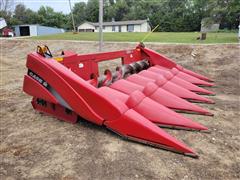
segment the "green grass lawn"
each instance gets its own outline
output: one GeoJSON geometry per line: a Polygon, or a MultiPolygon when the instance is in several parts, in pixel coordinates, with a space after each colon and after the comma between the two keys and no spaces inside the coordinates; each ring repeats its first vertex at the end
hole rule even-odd
{"type": "MultiPolygon", "coordinates": [[[[150,42],[171,43],[200,43],[198,44],[205,43],[237,43],[238,41],[237,33],[229,32],[223,32],[207,33],[207,39],[203,41],[197,40],[197,37],[200,36],[200,33],[194,32],[154,32],[144,41],[146,42],[150,42]]],[[[90,41],[98,41],[98,33],[91,33],[83,32],[76,34],[71,33],[73,32],[69,32],[65,33],[52,35],[41,36],[31,37],[32,39],[43,40],[69,40],[90,41]]],[[[146,35],[148,33],[104,33],[104,41],[110,41],[131,42],[138,42],[142,40],[146,35]]]]}

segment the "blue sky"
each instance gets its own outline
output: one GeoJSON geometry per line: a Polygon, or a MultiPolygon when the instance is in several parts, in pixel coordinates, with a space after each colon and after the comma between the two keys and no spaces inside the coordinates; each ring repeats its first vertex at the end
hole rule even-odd
{"type": "MultiPolygon", "coordinates": [[[[23,3],[26,7],[31,9],[35,11],[37,11],[38,10],[40,6],[48,6],[52,7],[55,11],[61,11],[66,14],[70,12],[69,5],[69,4],[68,0],[14,0],[15,4],[23,3]]],[[[72,8],[74,4],[74,3],[81,2],[87,2],[87,0],[71,0],[72,8]]]]}

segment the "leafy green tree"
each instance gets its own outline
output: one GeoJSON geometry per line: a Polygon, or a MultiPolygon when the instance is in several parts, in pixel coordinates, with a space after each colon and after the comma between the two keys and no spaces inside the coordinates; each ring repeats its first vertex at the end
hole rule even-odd
{"type": "Polygon", "coordinates": [[[238,0],[231,0],[228,5],[227,8],[226,14],[224,18],[223,19],[226,24],[227,24],[229,29],[237,29],[239,24],[240,24],[240,1],[238,0]]]}
{"type": "Polygon", "coordinates": [[[18,4],[15,8],[14,13],[10,21],[10,24],[14,25],[19,24],[35,24],[39,22],[38,14],[30,9],[26,9],[26,7],[22,4],[18,4]]]}
{"type": "Polygon", "coordinates": [[[77,26],[85,21],[86,21],[86,3],[82,2],[78,3],[76,3],[73,8],[74,19],[77,26]]]}
{"type": "Polygon", "coordinates": [[[63,28],[64,26],[66,29],[66,25],[69,19],[68,16],[65,15],[61,12],[54,12],[54,11],[51,7],[45,6],[47,7],[41,6],[37,13],[38,13],[39,19],[40,24],[47,26],[59,27],[63,28]]]}
{"type": "Polygon", "coordinates": [[[92,22],[98,22],[99,10],[99,4],[98,0],[88,0],[86,7],[86,13],[85,11],[86,16],[86,20],[92,22]]]}
{"type": "Polygon", "coordinates": [[[117,0],[115,4],[115,20],[118,21],[123,20],[127,20],[123,17],[129,12],[129,7],[126,1],[124,0],[117,0]]]}
{"type": "Polygon", "coordinates": [[[19,4],[15,7],[14,16],[13,17],[17,19],[20,24],[25,23],[26,22],[26,18],[27,16],[25,12],[26,12],[26,8],[25,5],[21,4],[19,4]]]}
{"type": "Polygon", "coordinates": [[[240,1],[238,0],[210,0],[210,10],[211,8],[210,16],[215,22],[219,22],[222,26],[230,29],[237,28],[238,24],[239,24],[240,12],[240,1]]]}

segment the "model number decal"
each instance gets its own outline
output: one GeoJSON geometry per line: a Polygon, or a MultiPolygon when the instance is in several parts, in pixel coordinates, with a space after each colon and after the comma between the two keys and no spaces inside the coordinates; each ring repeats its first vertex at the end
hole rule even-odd
{"type": "Polygon", "coordinates": [[[48,87],[48,83],[41,78],[33,72],[29,70],[28,73],[29,77],[30,76],[41,84],[45,87],[47,88],[48,87]]]}

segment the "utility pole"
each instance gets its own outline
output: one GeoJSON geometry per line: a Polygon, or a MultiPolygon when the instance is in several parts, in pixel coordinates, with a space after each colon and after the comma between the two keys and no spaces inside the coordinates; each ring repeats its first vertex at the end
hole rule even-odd
{"type": "Polygon", "coordinates": [[[70,8],[72,21],[73,27],[74,32],[76,32],[76,30],[74,18],[73,14],[70,0],[69,1],[69,6],[70,8]]]}
{"type": "Polygon", "coordinates": [[[103,46],[103,30],[102,32],[103,26],[103,0],[99,0],[99,50],[101,53],[103,46]]]}

